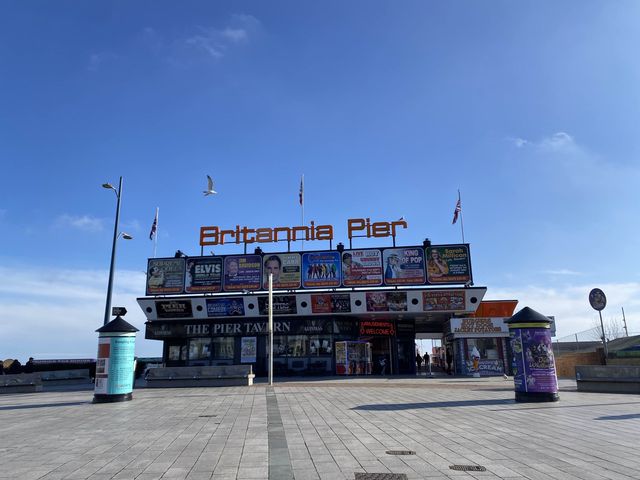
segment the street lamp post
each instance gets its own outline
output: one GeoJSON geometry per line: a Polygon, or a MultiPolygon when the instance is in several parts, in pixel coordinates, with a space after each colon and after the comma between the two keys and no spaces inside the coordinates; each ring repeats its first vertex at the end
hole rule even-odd
{"type": "Polygon", "coordinates": [[[112,190],[115,192],[117,199],[117,203],[115,221],[113,239],[111,258],[107,294],[104,318],[104,326],[110,321],[111,302],[115,263],[117,239],[121,236],[127,240],[134,238],[130,235],[123,232],[118,233],[119,223],[119,219],[122,191],[123,177],[121,176],[119,180],[119,187],[117,189],[108,183],[102,184],[103,188],[112,190]]]}

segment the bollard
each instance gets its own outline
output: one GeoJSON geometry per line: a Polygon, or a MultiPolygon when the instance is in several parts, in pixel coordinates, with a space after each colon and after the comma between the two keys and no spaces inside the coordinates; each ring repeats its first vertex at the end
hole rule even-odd
{"type": "Polygon", "coordinates": [[[551,322],[547,317],[529,308],[525,307],[506,321],[510,334],[514,380],[515,400],[519,402],[543,402],[559,400],[555,362],[552,346],[550,326],[551,322]]]}
{"type": "Polygon", "coordinates": [[[99,335],[99,341],[96,365],[95,384],[93,403],[116,402],[127,401],[132,399],[134,368],[135,336],[138,329],[131,325],[119,316],[96,331],[99,335]]]}

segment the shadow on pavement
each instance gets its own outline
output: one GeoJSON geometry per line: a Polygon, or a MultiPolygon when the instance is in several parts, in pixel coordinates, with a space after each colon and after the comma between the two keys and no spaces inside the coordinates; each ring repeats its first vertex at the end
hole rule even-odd
{"type": "Polygon", "coordinates": [[[487,400],[470,400],[454,401],[432,402],[397,404],[384,404],[362,405],[351,409],[356,410],[370,410],[374,411],[397,410],[419,409],[428,408],[466,407],[492,405],[498,405],[515,404],[515,400],[511,399],[491,399],[487,400]]]}
{"type": "Polygon", "coordinates": [[[91,401],[79,401],[75,402],[49,403],[40,404],[18,405],[0,406],[0,411],[9,410],[34,409],[40,408],[55,407],[74,406],[86,404],[91,404],[91,401]]]}
{"type": "Polygon", "coordinates": [[[625,420],[629,419],[640,418],[640,414],[625,414],[627,415],[608,416],[604,416],[595,418],[595,420],[625,420]]]}

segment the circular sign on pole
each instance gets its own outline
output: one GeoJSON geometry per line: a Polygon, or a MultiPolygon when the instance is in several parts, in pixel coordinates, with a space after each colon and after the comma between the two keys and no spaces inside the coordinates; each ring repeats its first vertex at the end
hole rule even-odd
{"type": "Polygon", "coordinates": [[[605,308],[606,304],[606,297],[603,291],[599,288],[595,288],[590,291],[589,296],[589,302],[593,309],[598,310],[596,311],[601,311],[605,308]]]}

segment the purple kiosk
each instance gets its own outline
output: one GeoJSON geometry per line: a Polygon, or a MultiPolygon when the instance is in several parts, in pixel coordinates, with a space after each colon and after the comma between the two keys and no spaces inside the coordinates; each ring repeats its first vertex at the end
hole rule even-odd
{"type": "Polygon", "coordinates": [[[514,378],[515,400],[519,402],[550,402],[559,400],[555,362],[552,345],[550,325],[551,321],[545,316],[526,306],[507,321],[509,330],[512,355],[512,365],[514,378]]]}

